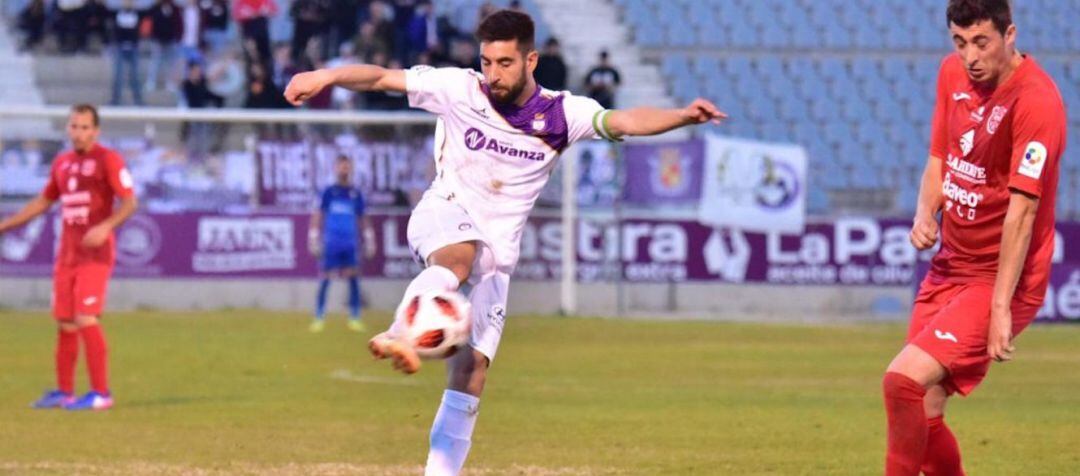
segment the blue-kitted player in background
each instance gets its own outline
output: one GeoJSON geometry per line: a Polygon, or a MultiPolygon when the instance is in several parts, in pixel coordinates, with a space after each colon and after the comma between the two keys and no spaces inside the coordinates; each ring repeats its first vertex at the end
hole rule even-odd
{"type": "Polygon", "coordinates": [[[360,319],[360,309],[361,305],[359,283],[360,268],[357,251],[360,244],[364,245],[365,257],[372,257],[375,252],[375,233],[370,221],[365,215],[365,203],[361,191],[352,186],[353,168],[351,160],[345,156],[338,156],[335,165],[336,182],[322,192],[318,208],[313,213],[310,224],[308,241],[310,253],[321,258],[322,272],[320,276],[315,317],[310,326],[311,332],[320,332],[324,328],[326,303],[330,279],[336,277],[347,279],[349,292],[349,312],[348,329],[362,333],[365,329],[360,319]],[[363,228],[363,240],[359,234],[363,228]]]}

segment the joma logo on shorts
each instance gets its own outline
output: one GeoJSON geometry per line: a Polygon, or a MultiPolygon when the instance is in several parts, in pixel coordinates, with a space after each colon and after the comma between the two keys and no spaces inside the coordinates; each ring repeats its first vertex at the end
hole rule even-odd
{"type": "Polygon", "coordinates": [[[950,332],[944,332],[935,329],[934,333],[936,338],[943,340],[948,340],[958,344],[958,339],[950,332]]]}

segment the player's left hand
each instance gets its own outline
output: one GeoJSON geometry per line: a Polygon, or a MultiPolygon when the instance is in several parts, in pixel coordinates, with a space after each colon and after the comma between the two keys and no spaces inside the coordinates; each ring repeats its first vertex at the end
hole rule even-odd
{"type": "Polygon", "coordinates": [[[83,248],[98,248],[105,244],[109,237],[112,230],[108,226],[99,224],[89,229],[82,239],[81,244],[83,248]]]}
{"type": "Polygon", "coordinates": [[[987,350],[989,357],[998,362],[1005,362],[1012,359],[1012,355],[1016,348],[1011,344],[1012,336],[1012,319],[1011,310],[1007,307],[1000,309],[995,307],[991,312],[990,324],[989,328],[987,344],[987,350]]]}
{"type": "Polygon", "coordinates": [[[702,124],[710,121],[715,124],[720,124],[721,120],[729,117],[717,108],[713,103],[705,99],[699,98],[692,102],[681,111],[682,116],[691,124],[702,124]]]}

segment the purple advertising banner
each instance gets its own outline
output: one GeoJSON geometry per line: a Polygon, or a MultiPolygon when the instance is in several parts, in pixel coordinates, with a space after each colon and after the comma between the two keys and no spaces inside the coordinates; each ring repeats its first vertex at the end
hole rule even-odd
{"type": "Polygon", "coordinates": [[[625,201],[629,204],[650,206],[665,205],[691,205],[696,206],[701,197],[704,144],[700,139],[666,143],[627,144],[623,149],[626,171],[625,201]]]}
{"type": "MultiPolygon", "coordinates": [[[[811,223],[801,235],[749,233],[728,229],[717,229],[686,220],[625,219],[620,222],[591,219],[579,220],[575,240],[580,281],[591,282],[621,279],[631,282],[664,282],[707,281],[735,283],[902,286],[914,283],[917,276],[916,263],[928,261],[932,252],[917,253],[908,242],[908,221],[850,217],[823,223],[811,223]]],[[[317,261],[307,253],[307,214],[283,213],[235,215],[193,212],[171,214],[139,213],[117,231],[117,275],[133,277],[308,277],[317,274],[317,261]]],[[[0,276],[49,276],[60,223],[50,214],[4,236],[0,252],[0,276]]],[[[520,260],[514,279],[549,280],[560,277],[561,224],[557,217],[532,217],[523,229],[520,260]]],[[[378,252],[364,263],[365,276],[407,278],[417,270],[406,240],[407,215],[373,214],[378,252]]],[[[1080,243],[1080,223],[1059,223],[1055,262],[1080,266],[1080,249],[1066,247],[1066,243],[1080,243]]],[[[1058,275],[1054,278],[1064,283],[1073,276],[1058,275]]]]}

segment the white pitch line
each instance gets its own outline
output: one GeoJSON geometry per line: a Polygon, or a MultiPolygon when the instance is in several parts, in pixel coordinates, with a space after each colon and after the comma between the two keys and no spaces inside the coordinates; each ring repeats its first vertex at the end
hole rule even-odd
{"type": "Polygon", "coordinates": [[[338,369],[330,373],[329,377],[333,379],[354,382],[374,384],[396,385],[403,386],[417,386],[421,383],[414,379],[410,379],[406,377],[386,377],[367,375],[361,375],[353,374],[350,370],[344,369],[338,369]]]}

